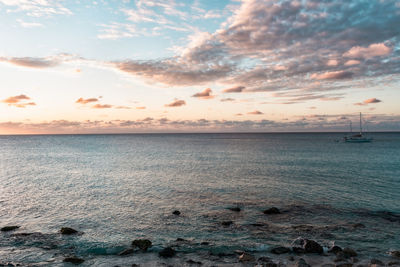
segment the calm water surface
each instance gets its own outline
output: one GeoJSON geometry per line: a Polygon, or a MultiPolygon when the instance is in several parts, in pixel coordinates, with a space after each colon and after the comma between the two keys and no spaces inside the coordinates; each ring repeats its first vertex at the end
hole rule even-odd
{"type": "Polygon", "coordinates": [[[310,237],[328,246],[334,243],[357,248],[361,254],[383,257],[388,250],[400,248],[400,133],[375,133],[373,143],[353,144],[333,141],[341,138],[343,134],[183,134],[0,136],[0,225],[22,225],[15,233],[34,232],[42,233],[29,238],[16,237],[9,233],[0,233],[0,263],[8,261],[49,265],[61,265],[62,256],[77,255],[87,259],[86,264],[109,266],[110,261],[122,265],[156,260],[152,254],[167,245],[174,245],[177,237],[190,240],[177,249],[183,254],[198,258],[238,249],[264,254],[274,245],[288,245],[298,236],[310,237]],[[150,253],[121,258],[116,255],[136,238],[149,238],[155,243],[150,253]],[[85,234],[75,237],[61,237],[57,232],[64,225],[81,230],[85,234]],[[272,206],[278,206],[284,214],[271,217],[264,215],[261,211],[272,206]],[[240,213],[231,212],[227,208],[236,206],[243,208],[240,213]],[[353,223],[363,223],[367,228],[352,229],[353,223]],[[221,222],[227,220],[235,222],[229,227],[222,227],[221,222]],[[178,217],[171,214],[176,208],[183,214],[178,217]],[[210,242],[209,246],[199,245],[204,241],[210,242]],[[266,225],[256,227],[254,222],[266,225]]]}

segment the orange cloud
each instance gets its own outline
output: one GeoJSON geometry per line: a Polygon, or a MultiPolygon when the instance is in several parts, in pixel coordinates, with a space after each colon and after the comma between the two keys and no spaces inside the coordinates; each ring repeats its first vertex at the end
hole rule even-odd
{"type": "Polygon", "coordinates": [[[19,95],[10,97],[3,100],[1,102],[8,104],[9,106],[13,106],[21,108],[24,108],[28,106],[34,106],[37,104],[33,102],[24,102],[24,100],[30,100],[31,98],[23,94],[19,95]]]}
{"type": "Polygon", "coordinates": [[[234,87],[223,90],[224,93],[238,93],[242,92],[245,88],[244,86],[238,86],[234,87]]]}
{"type": "Polygon", "coordinates": [[[74,103],[85,104],[95,102],[99,101],[98,100],[97,98],[90,98],[86,99],[80,98],[74,103]]]}
{"type": "Polygon", "coordinates": [[[256,110],[255,111],[249,112],[246,114],[255,115],[260,115],[265,114],[263,112],[256,110]]]}
{"type": "Polygon", "coordinates": [[[140,107],[136,107],[136,109],[141,109],[142,110],[147,108],[144,106],[138,106],[140,107]]]}
{"type": "Polygon", "coordinates": [[[335,71],[331,72],[327,72],[320,74],[312,74],[311,77],[312,79],[323,80],[334,80],[347,79],[352,77],[353,75],[353,73],[352,72],[344,71],[335,71]]]}
{"type": "Polygon", "coordinates": [[[362,102],[356,103],[353,105],[359,105],[359,106],[371,104],[375,103],[379,103],[382,102],[382,101],[376,98],[369,98],[371,99],[367,99],[362,102]]]}
{"type": "Polygon", "coordinates": [[[111,108],[114,106],[107,104],[97,104],[93,106],[92,107],[92,108],[97,109],[104,109],[111,108]]]}
{"type": "Polygon", "coordinates": [[[183,100],[176,100],[172,102],[173,103],[167,104],[164,106],[166,107],[177,107],[181,106],[186,105],[186,102],[183,100]]]}
{"type": "Polygon", "coordinates": [[[228,102],[235,101],[235,99],[231,98],[224,98],[219,101],[224,102],[228,102]]]}
{"type": "Polygon", "coordinates": [[[392,50],[389,46],[388,48],[384,43],[375,43],[377,44],[372,44],[367,47],[356,46],[351,48],[350,50],[343,54],[344,57],[361,58],[371,58],[377,56],[381,56],[389,54],[392,50]]]}
{"type": "Polygon", "coordinates": [[[210,99],[215,97],[212,94],[212,90],[209,88],[207,88],[203,91],[195,94],[191,97],[195,97],[205,99],[210,99]]]}

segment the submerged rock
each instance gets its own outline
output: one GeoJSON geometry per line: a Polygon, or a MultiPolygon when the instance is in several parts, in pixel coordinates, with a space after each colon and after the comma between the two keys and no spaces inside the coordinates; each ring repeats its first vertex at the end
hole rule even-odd
{"type": "Polygon", "coordinates": [[[241,208],[239,207],[229,207],[231,208],[227,208],[232,211],[239,212],[241,211],[241,208]]]}
{"type": "Polygon", "coordinates": [[[176,251],[172,248],[170,247],[166,247],[168,248],[165,248],[159,252],[159,256],[161,257],[168,258],[172,257],[176,255],[176,251]]]}
{"type": "Polygon", "coordinates": [[[60,233],[64,235],[70,235],[78,233],[78,231],[72,228],[66,227],[64,227],[60,229],[60,233]]]}
{"type": "Polygon", "coordinates": [[[176,210],[171,213],[178,216],[182,213],[179,211],[179,210],[176,210]]]}
{"type": "Polygon", "coordinates": [[[251,262],[255,261],[255,257],[254,256],[250,254],[245,252],[246,253],[241,254],[239,257],[239,262],[251,262]]]}
{"type": "Polygon", "coordinates": [[[337,254],[337,253],[342,251],[342,248],[338,246],[334,245],[336,246],[332,246],[328,251],[330,253],[332,253],[337,254]]]}
{"type": "Polygon", "coordinates": [[[130,248],[128,249],[126,249],[119,253],[118,254],[119,256],[123,256],[132,254],[134,253],[134,249],[130,248]]]}
{"type": "Polygon", "coordinates": [[[277,255],[282,254],[289,253],[291,250],[289,248],[285,247],[274,247],[276,248],[271,249],[271,253],[275,254],[279,254],[277,255]]]}
{"type": "Polygon", "coordinates": [[[176,241],[179,242],[183,242],[188,241],[182,238],[177,238],[176,241]]]}
{"type": "Polygon", "coordinates": [[[225,226],[229,226],[233,224],[233,221],[224,221],[220,223],[222,224],[220,225],[225,226]]]}
{"type": "Polygon", "coordinates": [[[4,226],[6,227],[2,227],[0,230],[0,231],[5,232],[12,231],[17,229],[21,227],[19,226],[4,226]]]}
{"type": "Polygon", "coordinates": [[[389,254],[393,257],[400,258],[400,251],[390,251],[389,254]]]}
{"type": "Polygon", "coordinates": [[[67,262],[75,264],[80,264],[84,262],[84,259],[76,257],[68,257],[64,259],[63,262],[67,262]]]}
{"type": "Polygon", "coordinates": [[[273,214],[279,214],[281,213],[279,209],[275,207],[271,207],[273,208],[270,208],[266,210],[263,211],[263,213],[268,215],[273,214]]]}
{"type": "Polygon", "coordinates": [[[301,258],[296,262],[295,266],[298,267],[312,267],[302,258],[301,258]]]}
{"type": "Polygon", "coordinates": [[[132,242],[132,247],[141,249],[141,250],[145,251],[152,246],[152,242],[150,240],[146,239],[137,239],[133,241],[132,242]]]}
{"type": "Polygon", "coordinates": [[[204,241],[199,244],[201,245],[208,246],[210,243],[206,241],[204,241]]]}
{"type": "Polygon", "coordinates": [[[357,255],[357,253],[355,252],[356,251],[350,248],[344,248],[342,252],[344,253],[345,257],[349,258],[352,257],[356,257],[357,255]]]}

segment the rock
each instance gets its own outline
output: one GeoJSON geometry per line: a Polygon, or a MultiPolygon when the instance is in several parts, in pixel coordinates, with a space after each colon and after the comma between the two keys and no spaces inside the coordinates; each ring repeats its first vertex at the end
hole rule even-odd
{"type": "Polygon", "coordinates": [[[134,249],[130,248],[128,249],[126,249],[119,253],[118,255],[121,256],[129,255],[134,253],[134,249]]]}
{"type": "Polygon", "coordinates": [[[232,211],[239,212],[241,211],[240,207],[229,207],[231,208],[227,208],[232,211]]]}
{"type": "Polygon", "coordinates": [[[330,253],[336,254],[341,251],[342,251],[342,248],[338,246],[335,245],[331,247],[328,251],[330,253]]]}
{"type": "Polygon", "coordinates": [[[302,258],[301,258],[296,262],[295,266],[298,267],[312,267],[302,258]]]}
{"type": "Polygon", "coordinates": [[[84,259],[83,259],[76,257],[68,257],[64,259],[63,262],[66,262],[76,264],[80,264],[84,262],[84,259]]]}
{"type": "Polygon", "coordinates": [[[271,253],[275,254],[279,254],[277,255],[282,254],[289,253],[291,250],[289,248],[285,247],[274,247],[276,248],[271,249],[271,253]]]}
{"type": "Polygon", "coordinates": [[[64,227],[60,229],[60,233],[64,235],[70,235],[78,233],[78,231],[72,228],[66,227],[64,227]]]}
{"type": "Polygon", "coordinates": [[[373,267],[380,266],[385,266],[385,264],[381,261],[377,259],[371,259],[369,265],[370,267],[375,266],[373,267]]]}
{"type": "Polygon", "coordinates": [[[2,227],[0,230],[0,231],[5,232],[12,231],[17,229],[21,227],[19,226],[4,226],[6,227],[2,227]]]}
{"type": "Polygon", "coordinates": [[[263,211],[264,214],[269,214],[267,215],[274,214],[279,214],[281,213],[278,208],[274,207],[270,208],[266,210],[263,211]]]}
{"type": "Polygon", "coordinates": [[[139,265],[137,264],[132,264],[131,267],[139,267],[139,265]]]}
{"type": "Polygon", "coordinates": [[[293,256],[289,256],[288,259],[290,261],[294,261],[295,259],[293,256]]]}
{"type": "Polygon", "coordinates": [[[256,227],[260,227],[265,226],[265,224],[259,223],[253,223],[249,225],[256,227]]]}
{"type": "Polygon", "coordinates": [[[222,224],[220,225],[225,226],[229,226],[233,224],[233,221],[224,221],[220,223],[222,224]]]}
{"type": "Polygon", "coordinates": [[[181,238],[177,238],[176,241],[178,242],[182,242],[187,241],[185,239],[181,238]]]}
{"type": "Polygon", "coordinates": [[[354,228],[366,228],[366,226],[364,224],[360,223],[356,223],[351,226],[354,228]]]}
{"type": "Polygon", "coordinates": [[[292,247],[293,252],[297,253],[298,254],[304,254],[305,253],[305,249],[300,247],[292,247]]]}
{"type": "Polygon", "coordinates": [[[336,264],[335,267],[351,267],[354,265],[351,263],[339,263],[341,264],[336,264]]]}
{"type": "Polygon", "coordinates": [[[132,242],[132,247],[141,249],[141,250],[145,251],[152,246],[152,242],[150,240],[146,239],[137,239],[133,241],[132,242]]]}
{"type": "Polygon", "coordinates": [[[346,258],[355,257],[357,256],[357,254],[353,249],[349,248],[344,248],[342,251],[344,254],[346,258]]]}
{"type": "Polygon", "coordinates": [[[316,242],[312,240],[305,239],[305,244],[304,242],[303,248],[304,248],[306,253],[316,253],[321,254],[323,253],[323,249],[321,245],[316,242]]]}
{"type": "Polygon", "coordinates": [[[243,254],[239,256],[239,262],[251,262],[255,261],[255,257],[252,255],[248,253],[243,253],[243,254]]]}
{"type": "Polygon", "coordinates": [[[348,257],[347,257],[343,251],[338,251],[340,252],[336,253],[336,259],[335,257],[334,262],[346,261],[346,259],[350,258],[348,257]]]}
{"type": "Polygon", "coordinates": [[[400,262],[396,262],[392,261],[387,264],[389,266],[400,266],[400,262]]]}
{"type": "Polygon", "coordinates": [[[201,242],[200,245],[202,245],[206,246],[210,244],[209,242],[205,241],[201,242]]]}
{"type": "MultiPolygon", "coordinates": [[[[258,260],[258,262],[262,262],[261,266],[266,267],[278,267],[278,265],[272,261],[272,259],[268,257],[260,257],[258,260]]],[[[255,266],[259,266],[261,265],[257,265],[255,266]]]]}
{"type": "Polygon", "coordinates": [[[165,248],[159,252],[159,256],[161,257],[168,258],[175,256],[176,252],[173,248],[169,247],[165,248]]]}
{"type": "Polygon", "coordinates": [[[176,210],[171,213],[178,216],[182,213],[179,211],[179,210],[176,210]]]}
{"type": "Polygon", "coordinates": [[[259,260],[257,261],[262,262],[269,262],[273,260],[269,257],[266,257],[264,256],[257,259],[259,260]]]}
{"type": "Polygon", "coordinates": [[[329,264],[324,264],[320,266],[322,267],[335,267],[335,264],[333,264],[327,263],[329,264]]]}
{"type": "Polygon", "coordinates": [[[199,261],[195,261],[191,259],[190,259],[186,261],[186,263],[191,264],[203,265],[201,264],[203,263],[199,261]]]}
{"type": "Polygon", "coordinates": [[[400,251],[390,251],[389,254],[393,257],[400,258],[400,251]]]}

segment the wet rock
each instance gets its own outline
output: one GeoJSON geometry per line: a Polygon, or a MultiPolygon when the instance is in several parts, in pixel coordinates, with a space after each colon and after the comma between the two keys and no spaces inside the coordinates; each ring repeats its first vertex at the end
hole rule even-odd
{"type": "Polygon", "coordinates": [[[176,210],[171,213],[178,216],[182,213],[179,211],[179,210],[176,210]]]}
{"type": "Polygon", "coordinates": [[[150,240],[146,239],[137,239],[133,241],[132,242],[132,247],[141,249],[141,250],[145,251],[152,246],[152,242],[150,240]]]}
{"type": "Polygon", "coordinates": [[[352,257],[356,257],[357,255],[357,254],[353,249],[349,248],[344,248],[342,252],[344,253],[345,257],[349,258],[352,257]]]}
{"type": "Polygon", "coordinates": [[[76,264],[80,264],[84,262],[84,259],[76,257],[66,257],[68,258],[64,258],[63,262],[66,262],[76,264]]]}
{"type": "Polygon", "coordinates": [[[292,247],[293,252],[297,253],[298,254],[302,254],[306,253],[304,248],[298,247],[292,247]]]}
{"type": "Polygon", "coordinates": [[[330,263],[321,265],[321,267],[335,267],[335,264],[328,264],[330,263]]]}
{"type": "Polygon", "coordinates": [[[268,209],[263,211],[263,213],[268,215],[275,214],[279,214],[281,213],[279,209],[275,207],[270,208],[268,209]]]}
{"type": "Polygon", "coordinates": [[[351,263],[339,263],[341,264],[336,264],[335,267],[351,267],[354,265],[351,263]]]}
{"type": "Polygon", "coordinates": [[[119,253],[118,255],[121,256],[129,255],[134,253],[134,249],[130,248],[128,249],[126,249],[119,253]]]}
{"type": "Polygon", "coordinates": [[[375,266],[373,267],[378,266],[385,266],[385,264],[381,261],[377,259],[371,259],[369,265],[370,267],[375,266]]]}
{"type": "Polygon", "coordinates": [[[66,227],[64,227],[60,229],[60,233],[64,235],[70,235],[78,233],[78,231],[72,228],[66,227]]]}
{"type": "Polygon", "coordinates": [[[366,226],[364,224],[360,223],[356,223],[351,226],[354,228],[366,228],[366,226]]]}
{"type": "Polygon", "coordinates": [[[172,248],[170,247],[166,247],[168,248],[165,248],[159,252],[159,256],[161,257],[168,258],[172,257],[176,255],[176,251],[172,248]]]}
{"type": "MultiPolygon", "coordinates": [[[[260,257],[258,260],[259,263],[263,263],[262,264],[261,266],[266,267],[278,267],[278,265],[272,261],[272,259],[268,257],[260,257]]],[[[258,264],[257,266],[259,266],[258,264]]]]}
{"type": "Polygon", "coordinates": [[[323,253],[323,249],[321,245],[316,242],[312,240],[305,239],[305,244],[304,242],[303,248],[304,248],[306,253],[316,253],[321,254],[323,253]]]}
{"type": "Polygon", "coordinates": [[[279,254],[277,255],[282,254],[289,253],[291,250],[289,248],[285,247],[274,247],[276,248],[271,249],[271,253],[275,254],[279,254]]]}
{"type": "Polygon", "coordinates": [[[340,252],[336,253],[336,259],[335,257],[334,262],[338,262],[345,261],[350,257],[348,257],[343,253],[343,251],[338,251],[340,252]]]}
{"type": "Polygon", "coordinates": [[[400,266],[400,262],[396,262],[392,261],[390,263],[389,261],[387,265],[390,266],[400,266]]]}
{"type": "Polygon", "coordinates": [[[4,226],[6,227],[2,227],[0,230],[0,231],[5,232],[7,232],[15,230],[21,227],[19,226],[4,226]]]}
{"type": "Polygon", "coordinates": [[[265,224],[259,223],[253,223],[249,225],[256,227],[260,227],[265,226],[265,224]]]}
{"type": "Polygon", "coordinates": [[[139,267],[141,265],[136,264],[132,264],[131,267],[139,267]]]}
{"type": "Polygon", "coordinates": [[[337,253],[342,251],[342,248],[338,246],[333,246],[327,251],[330,253],[337,254],[337,253]]]}
{"type": "Polygon", "coordinates": [[[17,233],[10,235],[13,237],[18,237],[16,238],[20,237],[24,237],[33,235],[35,233],[17,233]]]}
{"type": "Polygon", "coordinates": [[[206,241],[202,242],[201,241],[200,245],[208,246],[210,243],[206,241]]]}
{"type": "Polygon", "coordinates": [[[232,211],[239,212],[241,211],[241,208],[239,207],[229,207],[231,208],[227,208],[232,211]]]}
{"type": "Polygon", "coordinates": [[[392,257],[399,258],[400,258],[400,251],[390,251],[389,253],[392,257]]]}
{"type": "Polygon", "coordinates": [[[302,258],[301,258],[296,262],[295,266],[298,267],[312,267],[302,258]]]}
{"type": "Polygon", "coordinates": [[[243,253],[243,254],[239,256],[239,262],[251,262],[255,261],[255,257],[252,255],[248,253],[243,253]]]}
{"type": "Polygon", "coordinates": [[[179,242],[183,242],[188,241],[182,238],[177,238],[176,241],[179,242]]]}
{"type": "Polygon", "coordinates": [[[202,265],[202,262],[198,261],[195,261],[191,259],[190,259],[186,261],[186,263],[191,264],[202,265]]]}
{"type": "Polygon", "coordinates": [[[289,256],[288,259],[290,261],[294,261],[295,259],[293,256],[289,256]]]}
{"type": "Polygon", "coordinates": [[[229,226],[233,224],[233,221],[224,221],[220,223],[222,224],[220,225],[225,226],[229,226]]]}

